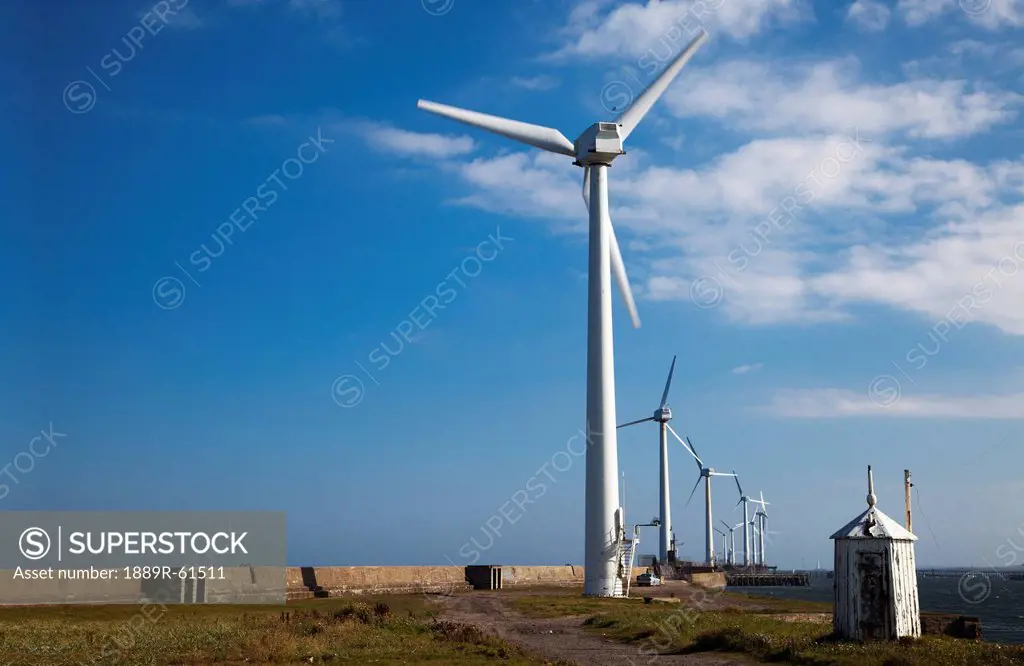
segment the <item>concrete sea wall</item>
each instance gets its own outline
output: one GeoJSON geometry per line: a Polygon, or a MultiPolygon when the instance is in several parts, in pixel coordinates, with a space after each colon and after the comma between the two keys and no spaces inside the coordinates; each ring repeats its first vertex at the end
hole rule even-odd
{"type": "MultiPolygon", "coordinates": [[[[583,587],[585,567],[572,565],[556,566],[476,566],[359,566],[335,567],[223,567],[223,577],[201,580],[172,578],[159,580],[118,579],[92,580],[26,580],[15,577],[13,570],[0,570],[0,605],[71,603],[137,603],[148,599],[162,603],[279,603],[283,600],[358,594],[421,593],[449,593],[474,589],[491,589],[491,569],[500,570],[497,584],[503,588],[558,585],[583,587]]],[[[635,567],[633,571],[634,582],[637,575],[648,571],[648,567],[635,567]]],[[[715,581],[702,579],[695,583],[715,586],[715,581]]]]}

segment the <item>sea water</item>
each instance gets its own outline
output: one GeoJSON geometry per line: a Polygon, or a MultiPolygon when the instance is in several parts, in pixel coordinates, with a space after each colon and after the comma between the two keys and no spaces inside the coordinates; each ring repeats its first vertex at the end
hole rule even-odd
{"type": "MultiPolygon", "coordinates": [[[[976,572],[969,579],[953,576],[940,577],[918,576],[919,599],[921,610],[978,617],[981,623],[982,634],[984,641],[1024,644],[1024,580],[1012,580],[995,573],[976,572]]],[[[810,587],[737,587],[728,589],[734,592],[788,599],[828,602],[834,601],[833,579],[812,571],[810,587]]]]}

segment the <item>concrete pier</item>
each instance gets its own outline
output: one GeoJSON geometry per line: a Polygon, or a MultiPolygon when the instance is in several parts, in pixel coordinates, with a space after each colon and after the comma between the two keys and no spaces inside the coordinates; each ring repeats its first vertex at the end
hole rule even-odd
{"type": "Polygon", "coordinates": [[[727,586],[779,587],[784,586],[810,586],[810,575],[805,572],[793,573],[770,573],[742,574],[726,573],[727,586]]]}

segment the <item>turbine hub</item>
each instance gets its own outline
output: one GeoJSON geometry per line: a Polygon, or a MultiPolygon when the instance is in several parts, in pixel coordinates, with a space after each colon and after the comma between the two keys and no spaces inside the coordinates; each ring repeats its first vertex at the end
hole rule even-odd
{"type": "Polygon", "coordinates": [[[670,421],[672,418],[672,413],[670,408],[666,406],[655,410],[654,414],[654,418],[656,421],[664,423],[670,421]]]}
{"type": "Polygon", "coordinates": [[[575,141],[576,163],[581,166],[588,166],[592,164],[610,165],[615,158],[626,153],[623,149],[623,140],[620,135],[619,125],[613,122],[599,122],[591,126],[580,135],[575,141]]]}

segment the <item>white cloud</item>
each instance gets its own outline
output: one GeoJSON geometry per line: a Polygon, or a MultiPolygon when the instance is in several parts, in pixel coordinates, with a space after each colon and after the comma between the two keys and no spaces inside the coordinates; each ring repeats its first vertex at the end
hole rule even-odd
{"type": "Polygon", "coordinates": [[[876,0],[857,0],[850,7],[847,13],[847,20],[862,29],[871,32],[883,31],[889,23],[891,12],[886,5],[876,0]]]}
{"type": "MultiPolygon", "coordinates": [[[[718,119],[747,142],[704,161],[690,159],[686,167],[662,164],[632,147],[610,172],[611,211],[636,293],[642,298],[691,304],[696,280],[704,276],[719,292],[713,314],[746,325],[805,324],[851,320],[860,305],[881,305],[933,319],[984,322],[1012,335],[1024,335],[1024,279],[1009,275],[1024,258],[1023,160],[974,162],[946,156],[958,140],[997,130],[1017,117],[1024,96],[962,80],[911,78],[901,81],[867,79],[854,57],[822,62],[735,60],[685,72],[686,85],[668,89],[663,108],[679,117],[718,119]]],[[[509,153],[505,141],[501,152],[442,164],[461,184],[455,203],[501,213],[542,219],[560,232],[586,233],[586,218],[580,195],[581,174],[566,157],[529,149],[509,153]]],[[[591,33],[650,29],[645,20],[680,4],[668,2],[614,6],[602,1],[579,6],[575,21],[591,33]]],[[[651,143],[663,152],[662,144],[706,152],[706,140],[682,130],[686,125],[664,113],[647,121],[651,143]]],[[[973,43],[957,43],[960,50],[986,50],[973,43]]]]}
{"type": "Polygon", "coordinates": [[[756,409],[778,416],[792,418],[832,418],[859,417],[987,419],[1024,419],[1024,393],[997,395],[963,396],[923,395],[916,396],[902,395],[890,404],[876,396],[874,401],[867,390],[858,392],[842,389],[829,388],[825,389],[794,389],[781,391],[774,395],[770,403],[756,409]]]}
{"type": "Polygon", "coordinates": [[[686,71],[686,85],[670,88],[664,99],[667,109],[679,117],[706,117],[720,120],[731,127],[751,131],[788,132],[845,132],[856,126],[870,136],[900,132],[914,138],[959,138],[990,129],[995,125],[1013,120],[1024,100],[1024,96],[985,88],[980,84],[954,80],[921,79],[886,85],[859,82],[859,62],[853,58],[817,63],[799,63],[748,61],[730,61],[711,67],[686,71]]]}
{"type": "Polygon", "coordinates": [[[541,75],[533,77],[513,77],[510,82],[515,86],[530,90],[544,91],[553,89],[559,85],[558,79],[547,75],[541,75]]]}
{"type": "Polygon", "coordinates": [[[436,158],[450,158],[467,155],[475,150],[476,145],[473,139],[467,136],[457,136],[428,133],[420,133],[403,130],[376,123],[360,123],[361,136],[373,147],[380,150],[407,156],[416,156],[436,158]]]}
{"type": "MultiPolygon", "coordinates": [[[[1015,244],[1024,237],[1024,206],[1010,207],[1003,202],[1024,188],[1024,163],[995,162],[982,167],[965,161],[907,157],[905,149],[862,140],[859,152],[850,138],[838,135],[803,139],[760,139],[691,169],[649,165],[645,161],[611,172],[612,214],[638,294],[651,300],[689,302],[695,278],[705,275],[717,280],[725,295],[719,310],[732,321],[753,325],[834,321],[850,318],[849,306],[864,303],[881,304],[937,318],[947,314],[973,292],[976,302],[965,302],[959,317],[992,324],[1011,334],[1024,334],[1024,280],[1009,275],[1017,266],[1004,260],[1018,254],[1024,264],[1024,246],[1015,244]],[[898,224],[888,228],[879,216],[914,216],[918,231],[907,235],[898,224]]],[[[585,232],[586,224],[579,192],[581,174],[566,158],[536,150],[475,159],[449,167],[472,190],[455,202],[501,213],[547,219],[561,232],[585,232]]]]}
{"type": "Polygon", "coordinates": [[[938,19],[948,13],[956,13],[961,18],[991,30],[1007,27],[1024,27],[1024,0],[899,0],[895,9],[909,26],[919,26],[938,19]]]}
{"type": "MultiPolygon", "coordinates": [[[[817,293],[845,301],[882,303],[902,310],[915,311],[939,320],[945,319],[960,329],[967,321],[984,321],[1010,333],[1024,336],[1024,204],[1013,207],[998,208],[946,224],[923,239],[902,246],[892,247],[880,243],[867,246],[855,246],[846,253],[844,265],[827,274],[811,279],[810,286],[817,293]]],[[[1018,183],[1024,183],[1024,173],[1017,173],[1018,183]]]]}
{"type": "Polygon", "coordinates": [[[807,5],[801,0],[650,0],[646,3],[630,2],[613,6],[607,14],[603,13],[609,2],[583,2],[570,16],[565,31],[570,42],[553,55],[561,57],[596,57],[608,55],[640,56],[646,54],[663,54],[669,51],[676,52],[695,35],[702,24],[713,34],[726,34],[735,39],[747,39],[774,26],[793,23],[809,16],[807,5]]]}
{"type": "Polygon", "coordinates": [[[741,365],[737,367],[733,368],[731,372],[738,375],[748,374],[757,371],[763,367],[763,363],[756,363],[754,364],[749,364],[741,365]]]}

